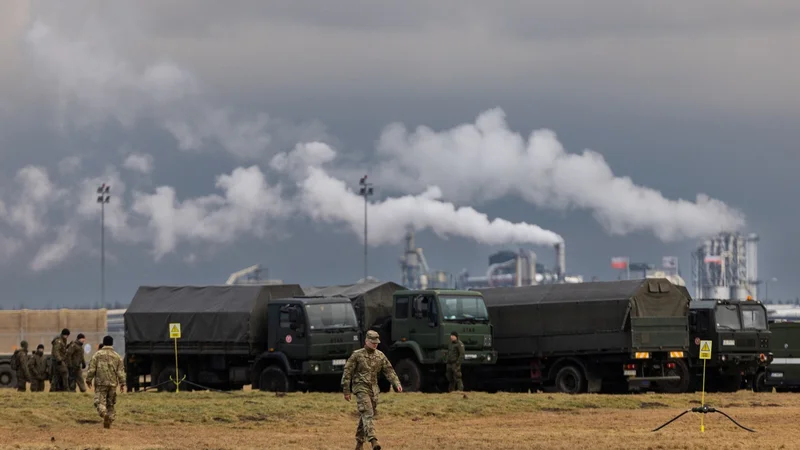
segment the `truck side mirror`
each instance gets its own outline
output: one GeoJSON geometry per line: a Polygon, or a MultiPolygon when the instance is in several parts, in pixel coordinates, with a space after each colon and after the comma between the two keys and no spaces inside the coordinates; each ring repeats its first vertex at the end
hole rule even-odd
{"type": "Polygon", "coordinates": [[[299,320],[299,314],[297,309],[296,308],[292,308],[288,311],[290,323],[291,321],[294,326],[299,320]]]}
{"type": "Polygon", "coordinates": [[[689,317],[689,323],[692,327],[696,327],[697,323],[697,318],[696,314],[690,314],[689,317]]]}

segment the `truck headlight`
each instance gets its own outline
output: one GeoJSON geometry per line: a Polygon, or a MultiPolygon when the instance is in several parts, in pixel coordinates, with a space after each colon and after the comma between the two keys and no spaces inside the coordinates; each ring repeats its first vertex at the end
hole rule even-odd
{"type": "Polygon", "coordinates": [[[491,347],[492,345],[492,336],[490,335],[484,335],[484,339],[483,346],[486,347],[491,347]]]}

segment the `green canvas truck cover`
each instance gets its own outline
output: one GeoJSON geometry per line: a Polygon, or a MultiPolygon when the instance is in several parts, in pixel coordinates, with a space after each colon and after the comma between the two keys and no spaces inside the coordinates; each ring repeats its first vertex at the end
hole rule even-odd
{"type": "Polygon", "coordinates": [[[248,344],[266,342],[267,318],[267,306],[270,300],[304,295],[301,286],[294,284],[282,285],[232,285],[210,286],[143,286],[138,289],[124,315],[126,345],[169,342],[168,323],[181,323],[181,343],[215,343],[248,344]]]}
{"type": "Polygon", "coordinates": [[[596,282],[481,289],[494,329],[495,347],[500,354],[511,354],[606,350],[626,350],[632,347],[630,318],[681,318],[685,323],[690,301],[666,279],[644,279],[606,282],[596,282]]]}
{"type": "Polygon", "coordinates": [[[327,297],[340,296],[350,298],[361,330],[366,330],[378,322],[392,315],[393,293],[399,290],[403,290],[406,288],[394,282],[386,282],[371,281],[353,284],[311,287],[303,287],[306,296],[323,296],[327,297]]]}

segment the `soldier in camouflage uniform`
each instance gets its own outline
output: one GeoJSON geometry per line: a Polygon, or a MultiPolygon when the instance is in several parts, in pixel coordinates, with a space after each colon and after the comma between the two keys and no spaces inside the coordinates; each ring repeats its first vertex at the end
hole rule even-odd
{"type": "Polygon", "coordinates": [[[402,386],[387,357],[376,348],[380,342],[378,333],[372,330],[368,330],[364,348],[355,351],[346,362],[343,373],[341,384],[345,400],[350,401],[352,392],[356,395],[360,418],[356,432],[356,450],[361,450],[365,441],[369,440],[374,450],[381,449],[374,432],[373,419],[376,410],[379,390],[377,379],[378,372],[382,372],[398,392],[402,392],[402,386]]]}
{"type": "Polygon", "coordinates": [[[69,329],[62,329],[61,335],[55,338],[52,342],[51,358],[53,359],[52,369],[51,376],[52,374],[50,392],[59,391],[66,391],[69,385],[69,375],[67,363],[66,348],[68,344],[67,339],[70,334],[69,329]]]}
{"type": "Polygon", "coordinates": [[[19,343],[21,348],[14,351],[11,361],[11,368],[16,371],[17,383],[17,390],[21,392],[25,392],[27,387],[27,383],[30,379],[30,375],[28,367],[28,362],[29,358],[28,351],[28,342],[23,340],[19,343]]]}
{"type": "Polygon", "coordinates": [[[86,367],[84,356],[84,350],[85,336],[81,333],[79,333],[76,340],[68,344],[66,351],[66,357],[69,376],[69,392],[75,392],[77,386],[83,394],[86,390],[86,386],[84,382],[82,370],[86,367]]]}
{"type": "Polygon", "coordinates": [[[47,368],[47,362],[44,356],[44,345],[39,344],[36,351],[29,359],[29,371],[31,378],[31,392],[43,392],[45,381],[48,377],[47,368]]]}
{"type": "Polygon", "coordinates": [[[456,390],[461,391],[464,389],[462,380],[461,365],[464,358],[465,352],[463,343],[459,340],[458,333],[453,331],[450,337],[451,341],[449,345],[446,362],[446,377],[449,383],[448,391],[452,392],[456,390]]]}
{"type": "Polygon", "coordinates": [[[104,428],[109,428],[115,419],[116,389],[119,385],[120,392],[124,392],[125,382],[125,372],[122,357],[113,350],[113,337],[105,336],[103,340],[103,348],[97,351],[90,360],[86,381],[87,386],[91,387],[94,380],[95,387],[94,404],[99,414],[104,420],[104,428]]]}

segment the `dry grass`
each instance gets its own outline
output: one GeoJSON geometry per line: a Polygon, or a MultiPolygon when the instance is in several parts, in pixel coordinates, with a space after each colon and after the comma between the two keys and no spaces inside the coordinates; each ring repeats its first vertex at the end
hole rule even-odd
{"type": "MultiPolygon", "coordinates": [[[[381,396],[376,431],[386,449],[446,448],[451,449],[545,448],[562,449],[644,449],[793,448],[800,439],[800,429],[795,425],[800,414],[800,394],[758,394],[746,392],[707,395],[707,403],[721,408],[758,433],[746,433],[718,414],[706,415],[706,433],[699,433],[700,414],[688,414],[656,434],[649,431],[700,401],[698,395],[620,395],[488,394],[478,393],[437,395],[388,393],[381,396]]],[[[227,394],[194,392],[175,394],[139,393],[118,395],[118,419],[111,431],[104,429],[92,406],[92,395],[59,393],[19,393],[5,389],[0,392],[0,448],[29,449],[218,449],[222,448],[297,449],[352,449],[357,418],[354,402],[347,403],[337,394],[290,394],[283,397],[255,392],[227,394]]]]}

